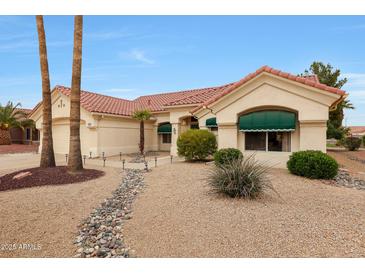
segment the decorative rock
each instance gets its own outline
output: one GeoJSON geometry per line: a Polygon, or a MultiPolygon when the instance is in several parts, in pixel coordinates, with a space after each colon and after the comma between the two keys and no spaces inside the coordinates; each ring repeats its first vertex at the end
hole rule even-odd
{"type": "Polygon", "coordinates": [[[100,207],[93,210],[88,218],[84,219],[81,225],[79,225],[79,235],[74,242],[78,247],[76,257],[101,257],[105,258],[116,257],[130,257],[129,249],[124,242],[123,237],[123,222],[132,218],[132,213],[131,206],[136,197],[144,185],[143,176],[144,171],[141,170],[127,169],[122,182],[116,190],[112,194],[112,196],[101,203],[100,207]]]}
{"type": "Polygon", "coordinates": [[[349,172],[345,171],[343,170],[345,169],[339,169],[338,175],[333,179],[334,184],[338,186],[342,186],[350,188],[355,188],[359,190],[365,190],[365,181],[358,178],[352,177],[349,172]]]}
{"type": "Polygon", "coordinates": [[[18,180],[28,176],[32,175],[32,173],[28,171],[26,172],[21,172],[15,175],[15,177],[14,175],[12,179],[14,180],[14,179],[18,180]]]}

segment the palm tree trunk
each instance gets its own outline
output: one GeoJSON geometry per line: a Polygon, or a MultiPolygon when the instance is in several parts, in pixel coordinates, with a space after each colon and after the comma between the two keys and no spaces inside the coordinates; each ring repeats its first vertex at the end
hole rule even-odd
{"type": "Polygon", "coordinates": [[[68,167],[69,171],[74,172],[79,171],[83,169],[82,157],[81,153],[80,130],[80,99],[81,77],[82,53],[82,41],[83,21],[83,17],[79,15],[80,16],[75,16],[74,25],[74,42],[73,55],[72,78],[71,93],[70,122],[70,133],[69,156],[68,167]]]}
{"type": "Polygon", "coordinates": [[[39,15],[36,18],[37,27],[39,44],[39,50],[41,71],[42,83],[42,100],[43,122],[42,127],[43,133],[40,166],[44,168],[51,167],[55,167],[55,159],[53,147],[52,128],[52,108],[50,86],[50,82],[48,64],[46,42],[45,32],[44,29],[43,16],[39,15]]]}
{"type": "Polygon", "coordinates": [[[140,142],[139,147],[140,145],[140,152],[142,156],[144,153],[144,120],[141,120],[140,123],[140,142]]]}

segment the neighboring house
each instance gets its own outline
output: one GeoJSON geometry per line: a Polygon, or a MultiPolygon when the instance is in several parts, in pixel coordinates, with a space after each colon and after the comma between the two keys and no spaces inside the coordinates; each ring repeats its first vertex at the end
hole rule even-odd
{"type": "MultiPolygon", "coordinates": [[[[104,151],[107,156],[122,153],[138,152],[139,130],[139,122],[130,117],[135,109],[149,109],[153,114],[151,120],[146,122],[145,128],[146,151],[170,151],[173,156],[177,154],[176,142],[179,135],[190,128],[198,128],[210,130],[217,136],[219,148],[234,147],[246,152],[256,151],[262,157],[286,160],[291,152],[310,149],[326,151],[326,125],[329,109],[334,107],[346,94],[343,90],[320,84],[316,76],[299,77],[264,66],[255,72],[238,81],[217,87],[205,88],[143,96],[133,100],[127,100],[84,91],[81,92],[81,127],[82,153],[87,155],[91,152],[93,157],[100,156],[104,151]]],[[[68,153],[69,133],[70,89],[62,86],[56,86],[52,92],[53,129],[54,147],[56,153],[68,153]]],[[[42,134],[42,107],[39,103],[33,110],[30,116],[42,134]]]]}
{"type": "MultiPolygon", "coordinates": [[[[10,130],[10,134],[12,143],[23,144],[28,144],[39,143],[39,132],[36,128],[26,127],[25,126],[24,130],[20,128],[11,128],[10,130]]],[[[28,116],[32,111],[31,109],[19,109],[21,110],[28,116]]]]}
{"type": "Polygon", "coordinates": [[[360,138],[364,136],[365,136],[365,126],[351,126],[349,127],[350,129],[349,134],[355,137],[360,137],[360,138]]]}

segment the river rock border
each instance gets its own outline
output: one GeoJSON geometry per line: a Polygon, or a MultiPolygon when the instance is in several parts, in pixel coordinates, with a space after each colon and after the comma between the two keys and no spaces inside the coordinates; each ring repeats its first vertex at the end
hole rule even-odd
{"type": "Polygon", "coordinates": [[[132,218],[132,210],[131,206],[137,195],[142,189],[144,185],[144,171],[136,169],[126,169],[122,182],[117,189],[113,192],[111,197],[106,199],[98,208],[94,209],[88,218],[84,219],[79,227],[78,235],[74,243],[77,247],[77,251],[75,257],[79,257],[83,258],[88,257],[133,257],[134,251],[127,247],[124,241],[123,234],[123,223],[127,220],[132,218]]]}
{"type": "Polygon", "coordinates": [[[365,190],[365,181],[359,178],[354,177],[345,169],[340,169],[338,172],[337,176],[332,180],[330,181],[331,183],[337,186],[341,186],[349,188],[354,188],[360,190],[365,190]]]}

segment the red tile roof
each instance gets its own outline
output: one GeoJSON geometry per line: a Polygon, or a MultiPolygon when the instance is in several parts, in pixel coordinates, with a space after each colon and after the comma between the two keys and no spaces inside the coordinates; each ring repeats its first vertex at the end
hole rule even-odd
{"type": "MultiPolygon", "coordinates": [[[[104,113],[124,116],[128,116],[132,115],[133,111],[137,109],[138,105],[136,102],[119,98],[108,96],[86,91],[81,91],[80,96],[80,103],[82,107],[86,110],[91,112],[104,113]]],[[[65,95],[69,96],[71,92],[71,89],[63,86],[56,86],[54,89],[65,95]]]]}
{"type": "Polygon", "coordinates": [[[349,129],[350,127],[350,131],[352,134],[365,133],[365,126],[350,126],[349,129]]]}
{"type": "MultiPolygon", "coordinates": [[[[239,87],[260,74],[265,72],[322,90],[340,95],[344,95],[345,91],[327,86],[319,83],[318,77],[314,75],[302,77],[297,76],[274,69],[267,66],[263,66],[255,72],[248,75],[239,81],[220,86],[215,87],[195,89],[141,96],[133,100],[127,100],[86,91],[81,91],[81,106],[91,112],[110,114],[125,116],[131,116],[134,111],[138,109],[148,109],[153,112],[166,111],[166,107],[184,105],[197,105],[193,112],[216,101],[222,97],[230,93],[239,87]]],[[[70,95],[71,89],[63,86],[56,86],[54,90],[56,90],[67,96],[70,95]]],[[[33,109],[32,113],[37,109],[40,103],[33,109]]]]}

